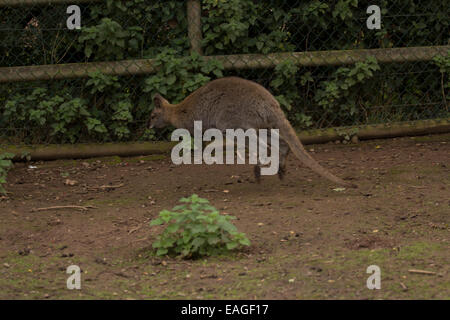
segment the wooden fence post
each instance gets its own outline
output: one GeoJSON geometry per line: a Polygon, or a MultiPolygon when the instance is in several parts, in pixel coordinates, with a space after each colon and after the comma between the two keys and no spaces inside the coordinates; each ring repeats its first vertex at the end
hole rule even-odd
{"type": "Polygon", "coordinates": [[[190,41],[191,47],[191,52],[195,52],[202,55],[202,37],[201,14],[201,5],[200,0],[187,0],[187,8],[188,30],[188,36],[190,41]]]}

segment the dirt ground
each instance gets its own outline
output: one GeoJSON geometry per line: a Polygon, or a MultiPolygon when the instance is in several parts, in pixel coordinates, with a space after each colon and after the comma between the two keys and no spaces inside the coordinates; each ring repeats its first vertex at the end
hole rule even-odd
{"type": "Polygon", "coordinates": [[[350,179],[361,186],[356,190],[342,190],[304,167],[293,156],[289,159],[287,176],[281,183],[276,176],[264,176],[260,185],[254,182],[252,167],[245,165],[212,166],[198,165],[173,166],[168,157],[158,156],[24,163],[17,163],[9,174],[6,188],[10,193],[0,201],[0,299],[446,299],[450,299],[449,248],[450,187],[450,135],[430,136],[368,141],[355,144],[330,144],[307,146],[313,156],[338,176],[350,179]],[[207,199],[222,212],[236,216],[235,225],[253,242],[250,248],[229,255],[195,260],[154,257],[150,247],[161,228],[148,226],[161,210],[174,208],[180,198],[194,193],[207,199]],[[81,290],[68,290],[66,268],[71,265],[81,266],[81,290]],[[381,270],[381,290],[369,290],[366,285],[369,265],[378,265],[381,270]],[[35,211],[39,208],[64,205],[93,206],[85,211],[70,209],[35,211]]]}

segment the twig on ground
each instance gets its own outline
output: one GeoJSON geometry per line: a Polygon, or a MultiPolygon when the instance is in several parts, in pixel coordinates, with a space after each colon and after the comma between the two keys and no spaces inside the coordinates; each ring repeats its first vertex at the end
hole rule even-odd
{"type": "Polygon", "coordinates": [[[104,190],[113,189],[119,188],[124,186],[124,184],[120,184],[118,185],[106,185],[98,186],[88,187],[88,189],[100,189],[104,190]]]}
{"type": "Polygon", "coordinates": [[[137,239],[132,241],[133,242],[137,242],[144,241],[148,240],[148,237],[144,237],[146,238],[137,239]]]}
{"type": "Polygon", "coordinates": [[[403,283],[401,281],[400,284],[403,290],[406,291],[408,290],[407,286],[403,283]]]}
{"type": "Polygon", "coordinates": [[[96,209],[96,207],[88,205],[89,206],[80,206],[72,205],[68,205],[66,206],[56,206],[41,208],[34,208],[30,211],[32,212],[45,211],[49,210],[68,209],[77,209],[82,211],[86,211],[89,209],[96,209]]]}
{"type": "Polygon", "coordinates": [[[143,223],[134,228],[130,229],[128,232],[128,234],[130,234],[141,229],[141,227],[151,219],[152,218],[149,218],[145,219],[143,223]]]}
{"type": "Polygon", "coordinates": [[[143,226],[141,225],[139,226],[129,230],[128,234],[130,234],[138,230],[143,226]]]}
{"type": "Polygon", "coordinates": [[[437,273],[435,272],[423,270],[414,269],[410,269],[409,271],[408,269],[408,272],[412,273],[423,274],[430,275],[434,275],[437,273]]]}

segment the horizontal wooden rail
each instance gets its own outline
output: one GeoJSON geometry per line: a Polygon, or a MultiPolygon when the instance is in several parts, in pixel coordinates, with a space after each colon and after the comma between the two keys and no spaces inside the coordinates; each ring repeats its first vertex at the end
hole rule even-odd
{"type": "Polygon", "coordinates": [[[15,7],[22,6],[43,5],[50,5],[67,4],[71,4],[86,3],[103,2],[101,1],[107,2],[104,0],[0,0],[0,7],[15,7]]]}
{"type": "Polygon", "coordinates": [[[129,60],[106,62],[100,62],[78,63],[31,66],[15,67],[4,67],[0,68],[0,83],[9,82],[29,81],[38,80],[49,80],[60,79],[81,78],[86,77],[92,72],[99,71],[105,74],[122,76],[127,75],[134,75],[154,73],[156,69],[153,65],[153,59],[140,59],[138,60],[129,60]]]}
{"type": "MultiPolygon", "coordinates": [[[[301,66],[333,66],[349,64],[363,61],[370,56],[374,57],[381,63],[395,63],[421,61],[427,61],[438,55],[447,55],[450,46],[436,46],[432,47],[420,47],[376,49],[323,51],[282,53],[275,53],[266,55],[256,54],[225,55],[217,56],[205,56],[204,59],[214,59],[219,61],[223,64],[225,69],[246,69],[271,68],[288,59],[301,66]]],[[[156,71],[153,59],[138,59],[134,60],[128,60],[105,62],[95,62],[32,66],[0,67],[0,83],[24,81],[78,78],[87,77],[92,71],[99,71],[105,74],[120,76],[150,74],[156,71]]]]}
{"type": "Polygon", "coordinates": [[[364,61],[371,56],[376,58],[379,63],[396,63],[422,61],[428,61],[437,55],[447,55],[450,48],[449,44],[445,46],[410,47],[400,48],[365,49],[349,50],[316,51],[306,52],[276,53],[266,55],[256,54],[227,55],[223,56],[205,57],[208,59],[214,58],[223,62],[226,69],[243,69],[266,68],[274,67],[287,59],[291,60],[298,65],[307,67],[324,66],[335,66],[355,63],[364,61]]]}

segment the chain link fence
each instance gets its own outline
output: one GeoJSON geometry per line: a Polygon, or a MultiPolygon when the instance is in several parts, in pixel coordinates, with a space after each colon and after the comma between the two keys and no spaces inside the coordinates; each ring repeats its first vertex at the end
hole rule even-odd
{"type": "Polygon", "coordinates": [[[405,0],[371,2],[354,0],[318,1],[245,0],[131,1],[0,0],[0,143],[29,143],[33,144],[157,140],[167,139],[171,128],[157,131],[145,127],[152,107],[152,96],[158,92],[175,104],[208,81],[225,76],[237,76],[256,81],[266,87],[275,95],[292,124],[300,130],[376,124],[390,124],[394,122],[433,119],[449,120],[450,22],[450,2],[438,0],[423,1],[405,0]]]}

